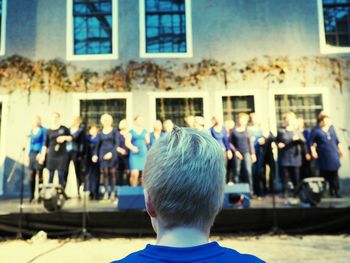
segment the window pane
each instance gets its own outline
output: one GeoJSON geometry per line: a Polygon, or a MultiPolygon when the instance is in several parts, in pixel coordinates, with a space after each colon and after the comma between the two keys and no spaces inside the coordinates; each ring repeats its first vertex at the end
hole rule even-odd
{"type": "Polygon", "coordinates": [[[156,118],[163,121],[169,119],[173,121],[175,125],[181,126],[185,126],[184,120],[186,116],[191,116],[189,115],[198,116],[203,116],[203,98],[157,98],[156,101],[156,118]]]}
{"type": "Polygon", "coordinates": [[[73,0],[73,12],[74,34],[74,55],[97,54],[112,54],[112,0],[73,0]]]}
{"type": "Polygon", "coordinates": [[[326,38],[326,43],[333,46],[346,47],[350,47],[350,0],[323,0],[323,5],[324,23],[326,38]]]}
{"type": "Polygon", "coordinates": [[[254,100],[254,96],[226,96],[222,98],[223,102],[223,108],[224,120],[226,120],[230,119],[236,121],[239,113],[245,113],[249,114],[255,111],[254,100]]]}
{"type": "Polygon", "coordinates": [[[319,114],[323,108],[322,95],[318,94],[313,95],[275,95],[276,118],[277,122],[277,127],[279,128],[283,127],[283,118],[284,114],[291,111],[295,113],[299,117],[303,118],[305,122],[306,127],[311,128],[316,125],[316,119],[319,114]]]}
{"type": "Polygon", "coordinates": [[[186,25],[185,4],[185,0],[145,0],[145,9],[146,53],[187,53],[186,34],[186,25]]]}
{"type": "Polygon", "coordinates": [[[102,99],[100,100],[80,100],[80,115],[85,123],[88,125],[92,123],[96,123],[96,124],[100,125],[100,118],[102,114],[107,113],[113,116],[113,126],[118,127],[119,121],[126,118],[126,99],[102,99]]]}

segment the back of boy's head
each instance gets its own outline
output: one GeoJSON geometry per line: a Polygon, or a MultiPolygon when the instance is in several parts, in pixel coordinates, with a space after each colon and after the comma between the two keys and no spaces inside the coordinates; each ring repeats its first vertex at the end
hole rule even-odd
{"type": "Polygon", "coordinates": [[[212,225],[216,215],[222,207],[225,181],[225,175],[224,156],[220,145],[207,133],[188,128],[180,128],[176,127],[169,135],[159,139],[149,152],[144,172],[144,186],[157,213],[157,217],[164,227],[169,228],[182,226],[193,227],[206,230],[212,225]]]}

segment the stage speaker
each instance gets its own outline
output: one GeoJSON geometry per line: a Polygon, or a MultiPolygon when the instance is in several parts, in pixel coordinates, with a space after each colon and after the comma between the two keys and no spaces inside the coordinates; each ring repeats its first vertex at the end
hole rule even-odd
{"type": "Polygon", "coordinates": [[[145,209],[144,193],[143,190],[144,188],[140,186],[136,187],[124,186],[119,186],[118,188],[117,186],[118,204],[118,209],[122,210],[133,209],[145,209]]]}
{"type": "Polygon", "coordinates": [[[50,184],[46,185],[40,185],[39,188],[39,197],[43,202],[44,207],[49,211],[56,211],[61,210],[63,206],[66,199],[68,199],[67,195],[66,195],[62,186],[53,184],[50,184]]]}
{"type": "Polygon", "coordinates": [[[297,193],[299,197],[301,202],[309,204],[312,206],[317,206],[320,202],[323,196],[323,195],[325,188],[325,182],[324,178],[316,177],[309,177],[311,178],[306,178],[302,181],[297,190],[297,193]]]}
{"type": "Polygon", "coordinates": [[[240,184],[228,185],[227,184],[225,188],[224,201],[223,208],[249,208],[250,206],[250,191],[249,184],[241,183],[240,184]]]}

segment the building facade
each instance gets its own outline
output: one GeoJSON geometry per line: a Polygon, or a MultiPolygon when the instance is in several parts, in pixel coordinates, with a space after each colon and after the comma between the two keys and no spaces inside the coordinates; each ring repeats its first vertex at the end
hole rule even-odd
{"type": "MultiPolygon", "coordinates": [[[[0,149],[1,164],[0,179],[0,196],[17,194],[21,169],[19,164],[24,162],[22,149],[26,144],[33,117],[38,114],[42,116],[44,125],[49,126],[52,112],[60,111],[64,124],[69,125],[72,116],[81,115],[87,123],[96,122],[102,113],[111,112],[116,123],[126,117],[131,125],[134,116],[141,114],[150,130],[155,119],[173,119],[176,124],[182,125],[185,115],[203,115],[209,128],[211,117],[215,115],[234,119],[239,112],[256,112],[258,118],[274,132],[281,125],[283,113],[291,110],[304,119],[310,127],[315,126],[315,116],[323,110],[330,114],[346,152],[350,141],[350,103],[350,2],[337,0],[249,0],[35,0],[1,0],[0,79],[1,126],[0,149]]],[[[350,177],[349,151],[340,170],[340,177],[345,181],[350,177]]]]}

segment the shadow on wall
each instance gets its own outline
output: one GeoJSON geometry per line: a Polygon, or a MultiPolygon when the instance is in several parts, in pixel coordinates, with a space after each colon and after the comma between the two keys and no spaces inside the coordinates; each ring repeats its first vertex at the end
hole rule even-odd
{"type": "MultiPolygon", "coordinates": [[[[2,196],[0,196],[0,199],[4,199],[19,198],[20,196],[20,185],[21,177],[23,170],[23,164],[18,162],[11,158],[7,157],[6,157],[4,162],[3,177],[3,185],[4,187],[2,196]]],[[[24,169],[24,198],[28,198],[29,196],[29,189],[28,170],[26,166],[24,169]]]]}

